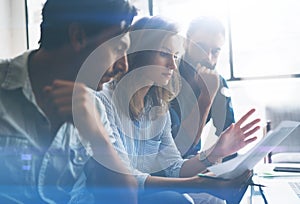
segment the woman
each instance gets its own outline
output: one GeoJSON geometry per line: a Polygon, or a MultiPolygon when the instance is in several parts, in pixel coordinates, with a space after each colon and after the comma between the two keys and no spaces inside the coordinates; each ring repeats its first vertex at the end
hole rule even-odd
{"type": "MultiPolygon", "coordinates": [[[[123,160],[129,167],[137,179],[140,188],[148,190],[169,190],[181,192],[209,192],[221,197],[220,189],[233,187],[246,181],[249,176],[249,172],[231,181],[219,181],[201,178],[194,175],[206,169],[207,164],[199,159],[199,154],[188,160],[183,160],[172,138],[170,117],[168,110],[168,103],[177,95],[180,85],[177,72],[177,56],[180,51],[178,32],[176,25],[158,17],[144,18],[134,24],[131,34],[131,45],[128,57],[129,71],[120,80],[116,80],[106,85],[99,95],[105,106],[114,133],[113,144],[123,160]],[[167,177],[151,176],[150,174],[163,170],[167,177]]],[[[253,109],[234,125],[224,132],[216,144],[211,148],[206,159],[213,163],[238,150],[256,139],[257,137],[247,138],[259,129],[253,126],[260,120],[257,119],[240,128],[241,124],[253,113],[253,109]]],[[[205,200],[209,203],[224,203],[219,199],[206,194],[196,195],[195,203],[199,203],[205,200]]],[[[206,69],[203,74],[212,75],[206,69]]]]}

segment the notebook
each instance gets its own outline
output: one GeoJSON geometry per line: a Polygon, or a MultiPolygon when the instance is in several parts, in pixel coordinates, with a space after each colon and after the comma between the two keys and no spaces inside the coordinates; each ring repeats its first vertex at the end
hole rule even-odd
{"type": "Polygon", "coordinates": [[[242,155],[239,155],[235,158],[223,163],[209,167],[208,170],[214,173],[218,177],[229,179],[235,178],[243,173],[248,169],[250,170],[270,152],[278,145],[289,135],[300,125],[300,122],[292,121],[282,121],[273,131],[269,131],[266,136],[261,139],[255,146],[246,153],[242,155]]]}
{"type": "Polygon", "coordinates": [[[294,204],[299,204],[300,202],[300,180],[298,179],[296,183],[296,181],[288,180],[279,180],[277,178],[275,182],[275,179],[272,183],[272,181],[263,184],[267,186],[263,189],[267,202],[271,204],[283,203],[294,204]]]}

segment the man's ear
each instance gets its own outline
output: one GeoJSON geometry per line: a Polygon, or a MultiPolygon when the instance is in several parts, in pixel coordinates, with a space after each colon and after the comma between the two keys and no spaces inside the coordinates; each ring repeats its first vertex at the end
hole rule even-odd
{"type": "Polygon", "coordinates": [[[86,44],[86,34],[82,26],[76,23],[72,23],[69,27],[68,31],[70,42],[71,45],[76,52],[78,52],[82,49],[85,48],[86,44]]]}

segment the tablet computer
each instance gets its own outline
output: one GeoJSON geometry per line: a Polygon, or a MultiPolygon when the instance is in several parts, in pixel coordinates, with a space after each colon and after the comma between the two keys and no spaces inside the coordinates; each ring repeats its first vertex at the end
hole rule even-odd
{"type": "Polygon", "coordinates": [[[262,138],[254,147],[244,154],[239,155],[235,158],[220,164],[209,167],[208,170],[214,173],[218,177],[229,179],[235,178],[240,175],[247,170],[252,170],[255,165],[277,146],[300,125],[300,122],[292,121],[283,121],[273,130],[268,132],[267,135],[262,138]]]}

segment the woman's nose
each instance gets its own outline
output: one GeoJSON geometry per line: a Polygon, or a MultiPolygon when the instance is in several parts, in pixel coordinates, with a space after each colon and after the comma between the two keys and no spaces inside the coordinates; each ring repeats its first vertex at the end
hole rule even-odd
{"type": "Polygon", "coordinates": [[[173,55],[171,55],[169,61],[168,68],[173,70],[174,69],[178,68],[177,67],[176,57],[173,55]]]}

